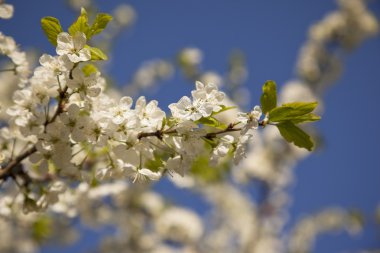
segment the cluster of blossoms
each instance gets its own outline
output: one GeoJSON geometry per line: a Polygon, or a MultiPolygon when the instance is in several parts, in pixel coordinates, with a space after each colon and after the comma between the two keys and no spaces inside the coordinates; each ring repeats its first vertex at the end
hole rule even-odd
{"type": "Polygon", "coordinates": [[[331,83],[339,77],[342,68],[339,53],[335,51],[347,51],[355,49],[361,43],[367,39],[377,34],[379,30],[379,24],[376,17],[366,6],[366,1],[360,0],[338,0],[339,9],[328,14],[322,21],[315,24],[310,28],[308,41],[303,47],[297,65],[297,71],[300,77],[303,81],[316,84],[320,86],[327,83],[331,83]],[[327,69],[325,66],[329,66],[327,69]]]}
{"type": "MultiPolygon", "coordinates": [[[[279,141],[279,136],[274,128],[266,128],[263,136],[257,136],[251,152],[245,149],[252,139],[254,130],[269,123],[268,115],[257,105],[249,112],[230,116],[231,110],[226,110],[229,98],[214,85],[207,82],[197,82],[191,97],[184,97],[169,106],[172,116],[167,115],[158,105],[157,101],[147,101],[143,96],[134,101],[129,97],[114,98],[108,91],[105,80],[89,62],[93,60],[85,33],[78,32],[73,34],[61,33],[57,36],[57,56],[43,55],[32,77],[21,82],[21,89],[14,94],[14,106],[4,108],[12,119],[0,132],[0,178],[4,180],[12,178],[17,184],[5,183],[8,188],[0,193],[0,216],[17,222],[0,221],[0,231],[6,238],[0,242],[0,252],[33,252],[37,247],[41,234],[47,226],[57,228],[62,238],[74,238],[73,228],[69,228],[67,220],[42,217],[32,211],[45,210],[48,206],[50,212],[69,218],[80,217],[85,224],[92,226],[113,225],[117,227],[119,236],[110,236],[103,241],[99,252],[283,252],[286,246],[280,233],[287,215],[282,210],[288,199],[283,190],[292,178],[290,170],[298,158],[305,156],[305,152],[279,141]],[[189,187],[201,194],[213,207],[213,220],[204,222],[197,214],[184,208],[170,207],[159,194],[149,191],[149,184],[129,184],[134,182],[160,179],[165,174],[170,174],[170,178],[182,179],[174,182],[180,187],[189,187]],[[232,169],[233,183],[226,181],[213,184],[206,184],[198,178],[185,175],[193,170],[193,165],[204,153],[210,166],[223,165],[224,157],[232,157],[239,166],[232,169]],[[267,197],[256,206],[246,194],[238,189],[237,183],[247,182],[251,178],[265,182],[267,197]],[[171,242],[178,243],[183,247],[173,247],[171,242]],[[17,243],[11,243],[13,238],[18,238],[17,243]],[[20,209],[29,215],[19,214],[20,209]]],[[[303,252],[308,250],[316,234],[335,227],[335,220],[341,227],[353,221],[345,212],[330,212],[315,220],[313,233],[307,234],[297,227],[288,247],[293,252],[303,252]],[[319,221],[333,221],[327,224],[319,221]]],[[[306,89],[308,102],[317,99],[309,87],[298,83],[283,88],[281,100],[285,102],[304,100],[306,89]]],[[[161,62],[148,66],[148,71],[136,74],[139,85],[150,84],[154,76],[160,77],[161,62]]],[[[190,51],[189,57],[193,57],[192,65],[199,65],[202,57],[199,53],[190,51]]],[[[311,225],[307,222],[301,222],[306,228],[311,225]]],[[[353,223],[355,229],[361,224],[353,223]]]]}
{"type": "Polygon", "coordinates": [[[24,86],[30,73],[28,61],[27,61],[25,52],[21,52],[16,44],[16,43],[12,37],[6,36],[2,33],[0,31],[0,54],[5,55],[10,58],[10,59],[14,65],[12,68],[7,69],[7,71],[11,71],[15,73],[18,77],[20,81],[19,84],[22,88],[24,86]]]}
{"type": "Polygon", "coordinates": [[[196,89],[192,91],[192,98],[184,96],[176,103],[169,105],[172,116],[167,116],[155,100],[149,102],[143,97],[138,98],[134,105],[131,97],[125,96],[116,100],[105,94],[106,84],[105,80],[90,62],[93,58],[85,33],[78,31],[74,34],[63,32],[57,34],[57,57],[45,54],[40,57],[40,66],[36,68],[22,89],[15,91],[13,98],[14,104],[5,110],[10,118],[9,126],[2,129],[10,134],[0,139],[4,147],[1,152],[3,168],[1,174],[2,180],[13,176],[25,189],[25,211],[41,210],[58,201],[57,195],[62,194],[71,180],[91,182],[128,177],[133,181],[158,180],[166,172],[172,175],[176,173],[183,177],[190,169],[197,157],[208,151],[211,155],[211,164],[217,165],[219,158],[235,154],[236,164],[244,155],[245,151],[244,147],[252,135],[249,130],[258,128],[261,112],[257,105],[251,113],[241,113],[237,121],[225,126],[213,117],[229,108],[224,103],[225,94],[215,85],[196,82],[196,89]],[[18,166],[22,166],[23,176],[19,176],[15,171],[18,166]],[[231,135],[227,133],[239,132],[240,134],[231,135]],[[205,124],[211,120],[214,124],[205,124]],[[29,184],[36,181],[40,183],[29,184]],[[206,125],[210,128],[201,127],[206,125]]]}

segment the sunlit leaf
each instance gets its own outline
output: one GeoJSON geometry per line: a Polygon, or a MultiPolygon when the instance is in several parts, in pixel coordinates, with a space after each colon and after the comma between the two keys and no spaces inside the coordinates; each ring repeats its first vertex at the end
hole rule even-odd
{"type": "Polygon", "coordinates": [[[87,13],[84,8],[83,9],[82,7],[81,14],[77,19],[68,29],[70,35],[73,36],[78,32],[81,32],[85,34],[87,38],[88,39],[89,39],[88,36],[90,29],[88,22],[88,18],[87,13]]]}
{"type": "Polygon", "coordinates": [[[312,150],[314,145],[309,135],[302,130],[291,122],[287,121],[280,123],[276,125],[280,132],[280,133],[284,138],[286,140],[290,143],[294,143],[295,145],[299,147],[304,148],[310,151],[312,150]]]}
{"type": "Polygon", "coordinates": [[[58,19],[53,17],[48,16],[41,19],[41,26],[50,43],[54,45],[55,46],[57,46],[57,37],[59,33],[63,32],[63,30],[60,23],[58,19]]]}
{"type": "Polygon", "coordinates": [[[269,112],[269,120],[272,122],[280,122],[285,121],[294,120],[306,114],[310,113],[317,107],[318,103],[316,102],[294,102],[296,103],[291,103],[283,104],[282,106],[274,108],[274,109],[269,112]]]}
{"type": "Polygon", "coordinates": [[[263,113],[266,113],[270,111],[276,107],[277,103],[277,98],[276,83],[273,81],[269,80],[263,85],[262,90],[263,92],[260,99],[262,109],[263,113]]]}
{"type": "Polygon", "coordinates": [[[98,34],[104,30],[109,22],[112,20],[112,16],[108,14],[104,13],[101,13],[97,15],[95,20],[93,24],[89,30],[87,36],[89,40],[93,35],[94,35],[98,34]]]}

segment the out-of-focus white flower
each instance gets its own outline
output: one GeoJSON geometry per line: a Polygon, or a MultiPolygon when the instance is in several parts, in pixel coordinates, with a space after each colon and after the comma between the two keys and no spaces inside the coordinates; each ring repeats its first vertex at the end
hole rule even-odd
{"type": "Polygon", "coordinates": [[[236,165],[244,158],[246,158],[246,147],[248,142],[252,139],[253,135],[248,132],[246,134],[242,135],[239,136],[236,146],[236,149],[234,153],[234,164],[236,165]]]}
{"type": "Polygon", "coordinates": [[[216,85],[217,87],[221,87],[223,84],[223,78],[218,74],[215,72],[210,71],[203,73],[200,79],[202,83],[211,83],[216,85]]]}
{"type": "MultiPolygon", "coordinates": [[[[137,163],[140,161],[129,161],[133,163],[125,162],[119,159],[118,161],[119,165],[123,170],[125,175],[129,177],[133,180],[133,183],[138,182],[144,182],[148,180],[150,180],[155,181],[160,179],[162,175],[161,176],[161,172],[154,172],[146,168],[141,168],[137,163]]],[[[136,152],[132,150],[127,150],[128,154],[135,154],[135,159],[137,156],[137,152],[136,152]]],[[[129,157],[125,157],[125,161],[126,159],[127,161],[131,158],[129,157]]]]}
{"type": "Polygon", "coordinates": [[[71,7],[77,10],[80,10],[82,8],[86,8],[86,9],[90,7],[91,3],[91,0],[70,0],[68,1],[71,7]]]}
{"type": "Polygon", "coordinates": [[[3,54],[7,56],[11,59],[15,66],[14,67],[14,72],[19,78],[19,87],[24,87],[25,83],[28,81],[28,77],[30,72],[29,67],[29,62],[27,61],[25,52],[21,52],[16,44],[16,43],[12,37],[7,36],[3,35],[0,31],[0,54],[3,54]]]}
{"type": "Polygon", "coordinates": [[[186,48],[182,50],[179,55],[181,62],[188,65],[196,65],[200,64],[203,58],[203,54],[201,50],[197,48],[186,48]]]}
{"type": "Polygon", "coordinates": [[[113,15],[116,21],[122,26],[127,26],[131,25],[136,18],[136,13],[135,11],[130,5],[126,4],[122,4],[118,5],[114,12],[114,15],[113,15]]]}
{"type": "Polygon", "coordinates": [[[139,169],[133,166],[129,166],[131,167],[127,167],[126,174],[128,176],[133,179],[133,183],[138,182],[143,182],[149,179],[149,180],[156,181],[160,179],[161,177],[161,173],[159,172],[154,172],[148,169],[144,168],[139,169]]]}
{"type": "Polygon", "coordinates": [[[179,242],[186,243],[191,243],[195,242],[202,236],[203,232],[203,225],[200,219],[197,214],[186,209],[176,207],[172,207],[164,211],[164,213],[159,216],[155,227],[157,231],[163,238],[168,239],[179,242]]]}
{"type": "Polygon", "coordinates": [[[5,154],[4,153],[0,153],[0,163],[2,163],[5,159],[5,154]]]}
{"type": "Polygon", "coordinates": [[[9,4],[1,3],[0,4],[0,18],[7,19],[8,19],[12,18],[14,10],[13,6],[9,4]]]}

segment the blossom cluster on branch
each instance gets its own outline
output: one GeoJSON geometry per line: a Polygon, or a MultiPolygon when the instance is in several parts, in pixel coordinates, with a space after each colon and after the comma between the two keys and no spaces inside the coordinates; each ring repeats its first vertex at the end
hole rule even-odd
{"type": "MultiPolygon", "coordinates": [[[[103,33],[112,16],[102,13],[97,15],[90,26],[86,10],[82,9],[79,18],[64,32],[57,18],[45,16],[40,23],[49,41],[55,46],[57,55],[42,55],[39,60],[40,65],[31,72],[25,53],[21,52],[12,38],[0,33],[0,52],[10,58],[12,66],[1,71],[17,75],[19,89],[13,93],[12,105],[0,104],[0,111],[4,116],[0,131],[0,231],[5,237],[0,242],[0,252],[34,252],[46,239],[73,241],[76,237],[74,218],[91,227],[112,226],[118,231],[117,236],[111,235],[104,237],[97,252],[303,252],[309,249],[318,233],[342,227],[355,232],[360,229],[361,221],[351,213],[334,209],[306,219],[297,226],[289,239],[281,235],[286,219],[286,206],[290,199],[285,190],[291,180],[294,164],[308,153],[294,145],[311,151],[314,145],[308,134],[298,127],[300,123],[317,121],[320,117],[313,113],[321,99],[317,91],[325,80],[324,75],[332,65],[322,68],[327,57],[314,57],[315,50],[302,50],[299,67],[301,82],[285,84],[279,95],[274,81],[266,81],[259,104],[246,113],[238,107],[244,99],[232,103],[228,98],[242,95],[238,84],[247,77],[243,60],[235,55],[232,59],[227,81],[214,72],[204,72],[199,68],[203,53],[193,47],[180,52],[177,63],[160,60],[151,61],[140,68],[125,91],[125,97],[115,96],[96,63],[107,59],[106,54],[94,44],[91,37],[103,33]],[[143,96],[132,101],[138,89],[150,87],[159,79],[165,78],[173,72],[174,64],[179,65],[185,76],[195,82],[195,87],[190,94],[169,105],[169,111],[159,108],[157,100],[148,101],[143,96]],[[212,219],[202,220],[198,214],[184,207],[174,206],[161,195],[151,190],[151,184],[166,175],[178,187],[194,191],[211,205],[212,219]],[[256,186],[262,194],[256,204],[238,187],[253,180],[261,183],[256,186]],[[255,130],[265,127],[263,134],[258,135],[255,130]],[[311,69],[319,68],[317,79],[311,69]],[[218,90],[223,82],[225,90],[228,94],[218,90]]],[[[372,17],[361,0],[341,0],[339,14],[341,21],[337,26],[333,18],[327,19],[316,26],[308,43],[322,50],[333,40],[348,40],[355,37],[355,45],[374,33],[366,28],[372,17]],[[356,30],[350,32],[352,21],[356,30]]],[[[117,23],[131,23],[123,11],[130,13],[130,8],[121,8],[114,14],[117,23]]],[[[14,8],[0,3],[0,17],[11,17],[14,8]]],[[[91,0],[80,1],[90,6],[91,0]]]]}
{"type": "MultiPolygon", "coordinates": [[[[311,113],[316,108],[316,103],[297,103],[287,104],[277,107],[276,86],[273,81],[268,81],[263,87],[261,102],[265,114],[263,118],[260,106],[255,106],[251,112],[238,114],[237,122],[222,123],[215,116],[233,108],[224,104],[225,95],[215,84],[198,82],[190,97],[184,96],[178,102],[168,105],[172,115],[167,115],[158,105],[157,101],[146,101],[145,97],[138,98],[134,105],[131,97],[125,96],[116,101],[107,95],[105,80],[95,66],[89,62],[108,59],[106,55],[98,48],[89,46],[91,37],[101,32],[113,17],[103,13],[97,15],[93,24],[89,26],[87,13],[83,8],[77,20],[64,32],[58,20],[52,17],[46,17],[41,20],[42,27],[50,42],[56,46],[56,56],[44,54],[39,58],[40,66],[35,69],[32,76],[13,95],[14,105],[6,109],[6,113],[10,116],[9,125],[2,128],[2,139],[2,163],[0,173],[0,179],[5,180],[11,177],[24,192],[24,212],[43,210],[58,201],[58,195],[64,192],[68,182],[85,181],[95,185],[104,180],[128,177],[133,181],[158,180],[166,173],[171,174],[176,173],[183,176],[189,172],[195,159],[206,152],[210,153],[210,162],[216,166],[220,159],[227,156],[232,156],[236,165],[245,155],[245,147],[252,136],[251,131],[274,122],[287,141],[311,150],[312,144],[307,134],[294,125],[299,123],[318,120],[319,117],[311,113]]],[[[10,57],[18,51],[11,40],[6,40],[1,44],[8,49],[10,57]]],[[[13,61],[18,69],[17,61],[13,61]]]]}

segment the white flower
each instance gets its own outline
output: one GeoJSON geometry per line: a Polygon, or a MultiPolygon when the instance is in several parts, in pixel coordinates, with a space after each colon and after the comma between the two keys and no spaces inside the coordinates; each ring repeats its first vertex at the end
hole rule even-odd
{"type": "Polygon", "coordinates": [[[89,49],[85,48],[86,42],[86,38],[85,34],[81,32],[77,32],[73,37],[67,33],[63,32],[59,34],[58,33],[57,42],[57,46],[56,51],[58,55],[67,55],[71,62],[75,63],[85,61],[89,61],[91,58],[91,54],[89,49]]]}
{"type": "Polygon", "coordinates": [[[201,63],[203,58],[203,55],[201,50],[197,48],[186,48],[181,51],[179,56],[181,61],[182,62],[187,65],[193,66],[201,63]]]}
{"type": "Polygon", "coordinates": [[[202,222],[198,215],[196,213],[186,209],[177,207],[171,207],[164,211],[158,218],[156,222],[155,227],[159,235],[165,239],[169,239],[175,241],[185,243],[197,242],[203,234],[203,230],[204,230],[202,222]]]}
{"type": "Polygon", "coordinates": [[[162,176],[160,172],[154,172],[146,168],[139,168],[139,167],[129,163],[122,162],[122,160],[118,159],[118,167],[122,167],[125,173],[125,175],[133,179],[133,183],[138,182],[144,182],[148,180],[152,180],[154,181],[159,180],[162,176]]]}
{"type": "Polygon", "coordinates": [[[243,135],[247,133],[250,129],[257,129],[258,127],[260,118],[262,114],[262,111],[260,107],[256,105],[252,111],[248,113],[244,113],[240,112],[238,114],[237,120],[241,122],[241,123],[245,125],[242,127],[241,134],[243,135]]]}
{"type": "Polygon", "coordinates": [[[64,142],[67,143],[70,131],[69,133],[69,128],[63,124],[64,123],[58,121],[54,121],[53,123],[47,125],[47,126],[44,133],[40,135],[40,139],[42,139],[46,142],[50,144],[55,144],[60,142],[64,142]]]}
{"type": "Polygon", "coordinates": [[[131,109],[131,108],[133,101],[131,97],[125,96],[120,99],[119,103],[110,109],[111,114],[110,115],[111,119],[113,123],[119,125],[123,123],[127,122],[127,127],[133,127],[137,126],[137,120],[136,115],[131,109]]]}
{"type": "Polygon", "coordinates": [[[0,3],[0,18],[6,19],[10,19],[13,15],[13,13],[14,9],[12,5],[8,4],[0,3]]]}
{"type": "Polygon", "coordinates": [[[188,169],[186,165],[180,155],[178,155],[174,157],[170,157],[166,162],[166,169],[170,171],[171,172],[175,172],[181,176],[184,177],[185,173],[188,169]]]}
{"type": "Polygon", "coordinates": [[[190,120],[194,121],[198,120],[203,117],[208,117],[213,113],[211,112],[216,112],[222,109],[221,104],[225,96],[223,92],[218,91],[217,86],[213,84],[209,84],[205,85],[203,83],[196,81],[196,90],[193,90],[192,93],[193,100],[186,96],[182,97],[177,103],[173,103],[168,106],[171,111],[173,116],[181,120],[190,120]]]}
{"type": "Polygon", "coordinates": [[[190,97],[184,96],[177,102],[179,103],[173,103],[169,105],[169,109],[170,109],[173,116],[173,117],[177,118],[181,120],[190,120],[194,121],[198,120],[203,117],[207,117],[211,115],[213,108],[213,107],[208,105],[207,103],[202,103],[204,102],[199,100],[191,101],[190,97]]]}
{"type": "Polygon", "coordinates": [[[211,165],[217,165],[219,158],[226,156],[230,149],[232,144],[234,141],[234,137],[230,135],[226,135],[220,138],[220,143],[213,149],[212,154],[210,160],[211,165]]]}
{"type": "Polygon", "coordinates": [[[9,107],[6,111],[8,115],[15,117],[15,121],[16,125],[21,126],[25,126],[27,125],[29,120],[33,115],[31,111],[35,106],[35,102],[33,99],[31,90],[27,89],[22,89],[24,90],[17,90],[13,95],[13,101],[16,105],[9,107]]]}
{"type": "Polygon", "coordinates": [[[59,195],[65,192],[67,188],[67,187],[64,182],[60,181],[55,181],[51,185],[50,184],[46,190],[45,194],[44,194],[38,199],[37,204],[37,205],[43,209],[47,208],[50,205],[57,203],[59,200],[59,195]]]}
{"type": "Polygon", "coordinates": [[[135,111],[140,120],[140,126],[142,127],[146,127],[153,131],[161,127],[163,118],[165,117],[165,112],[161,110],[158,106],[158,102],[155,100],[150,101],[147,105],[146,103],[146,99],[142,95],[136,102],[136,106],[135,111]]]}
{"type": "Polygon", "coordinates": [[[234,153],[234,164],[237,165],[238,165],[243,158],[246,158],[246,147],[248,142],[252,139],[253,135],[248,133],[245,134],[240,136],[237,143],[235,152],[234,153]]]}
{"type": "Polygon", "coordinates": [[[196,83],[196,90],[195,90],[191,92],[194,100],[203,101],[201,102],[206,103],[209,105],[207,106],[212,106],[212,112],[216,112],[222,109],[220,105],[224,99],[225,98],[225,94],[224,93],[219,91],[217,86],[215,84],[209,83],[206,85],[198,81],[196,83]]]}
{"type": "Polygon", "coordinates": [[[75,68],[72,72],[73,79],[69,79],[67,83],[67,86],[74,91],[76,91],[80,93],[82,99],[86,97],[84,96],[92,97],[96,97],[100,94],[101,90],[101,88],[97,86],[98,78],[98,73],[94,73],[89,76],[85,76],[85,75],[81,69],[77,68],[75,68]]]}
{"type": "Polygon", "coordinates": [[[95,175],[96,179],[101,180],[114,179],[118,179],[122,177],[125,173],[125,163],[124,161],[120,159],[116,159],[116,163],[115,164],[116,166],[104,168],[101,168],[97,170],[95,175]]]}
{"type": "Polygon", "coordinates": [[[83,141],[87,138],[86,137],[84,133],[84,129],[87,124],[86,117],[81,115],[80,114],[80,110],[79,106],[75,104],[71,104],[67,110],[67,113],[64,113],[59,116],[61,120],[70,131],[71,133],[71,137],[74,141],[79,142],[83,141]]]}
{"type": "Polygon", "coordinates": [[[106,137],[104,134],[105,131],[104,130],[101,126],[99,122],[94,121],[91,119],[89,120],[87,120],[86,123],[84,130],[84,135],[87,139],[87,141],[93,144],[101,145],[105,143],[106,137]]]}
{"type": "Polygon", "coordinates": [[[73,64],[69,59],[67,55],[57,56],[53,57],[53,56],[47,54],[43,54],[40,58],[39,61],[41,65],[52,72],[54,76],[60,75],[65,72],[70,71],[73,66],[73,64]]]}
{"type": "Polygon", "coordinates": [[[36,146],[37,150],[37,152],[36,152],[29,157],[30,162],[34,164],[40,163],[39,164],[38,169],[38,173],[42,175],[46,175],[48,172],[49,165],[48,161],[50,160],[54,153],[51,146],[43,146],[41,142],[38,142],[36,146]]]}

